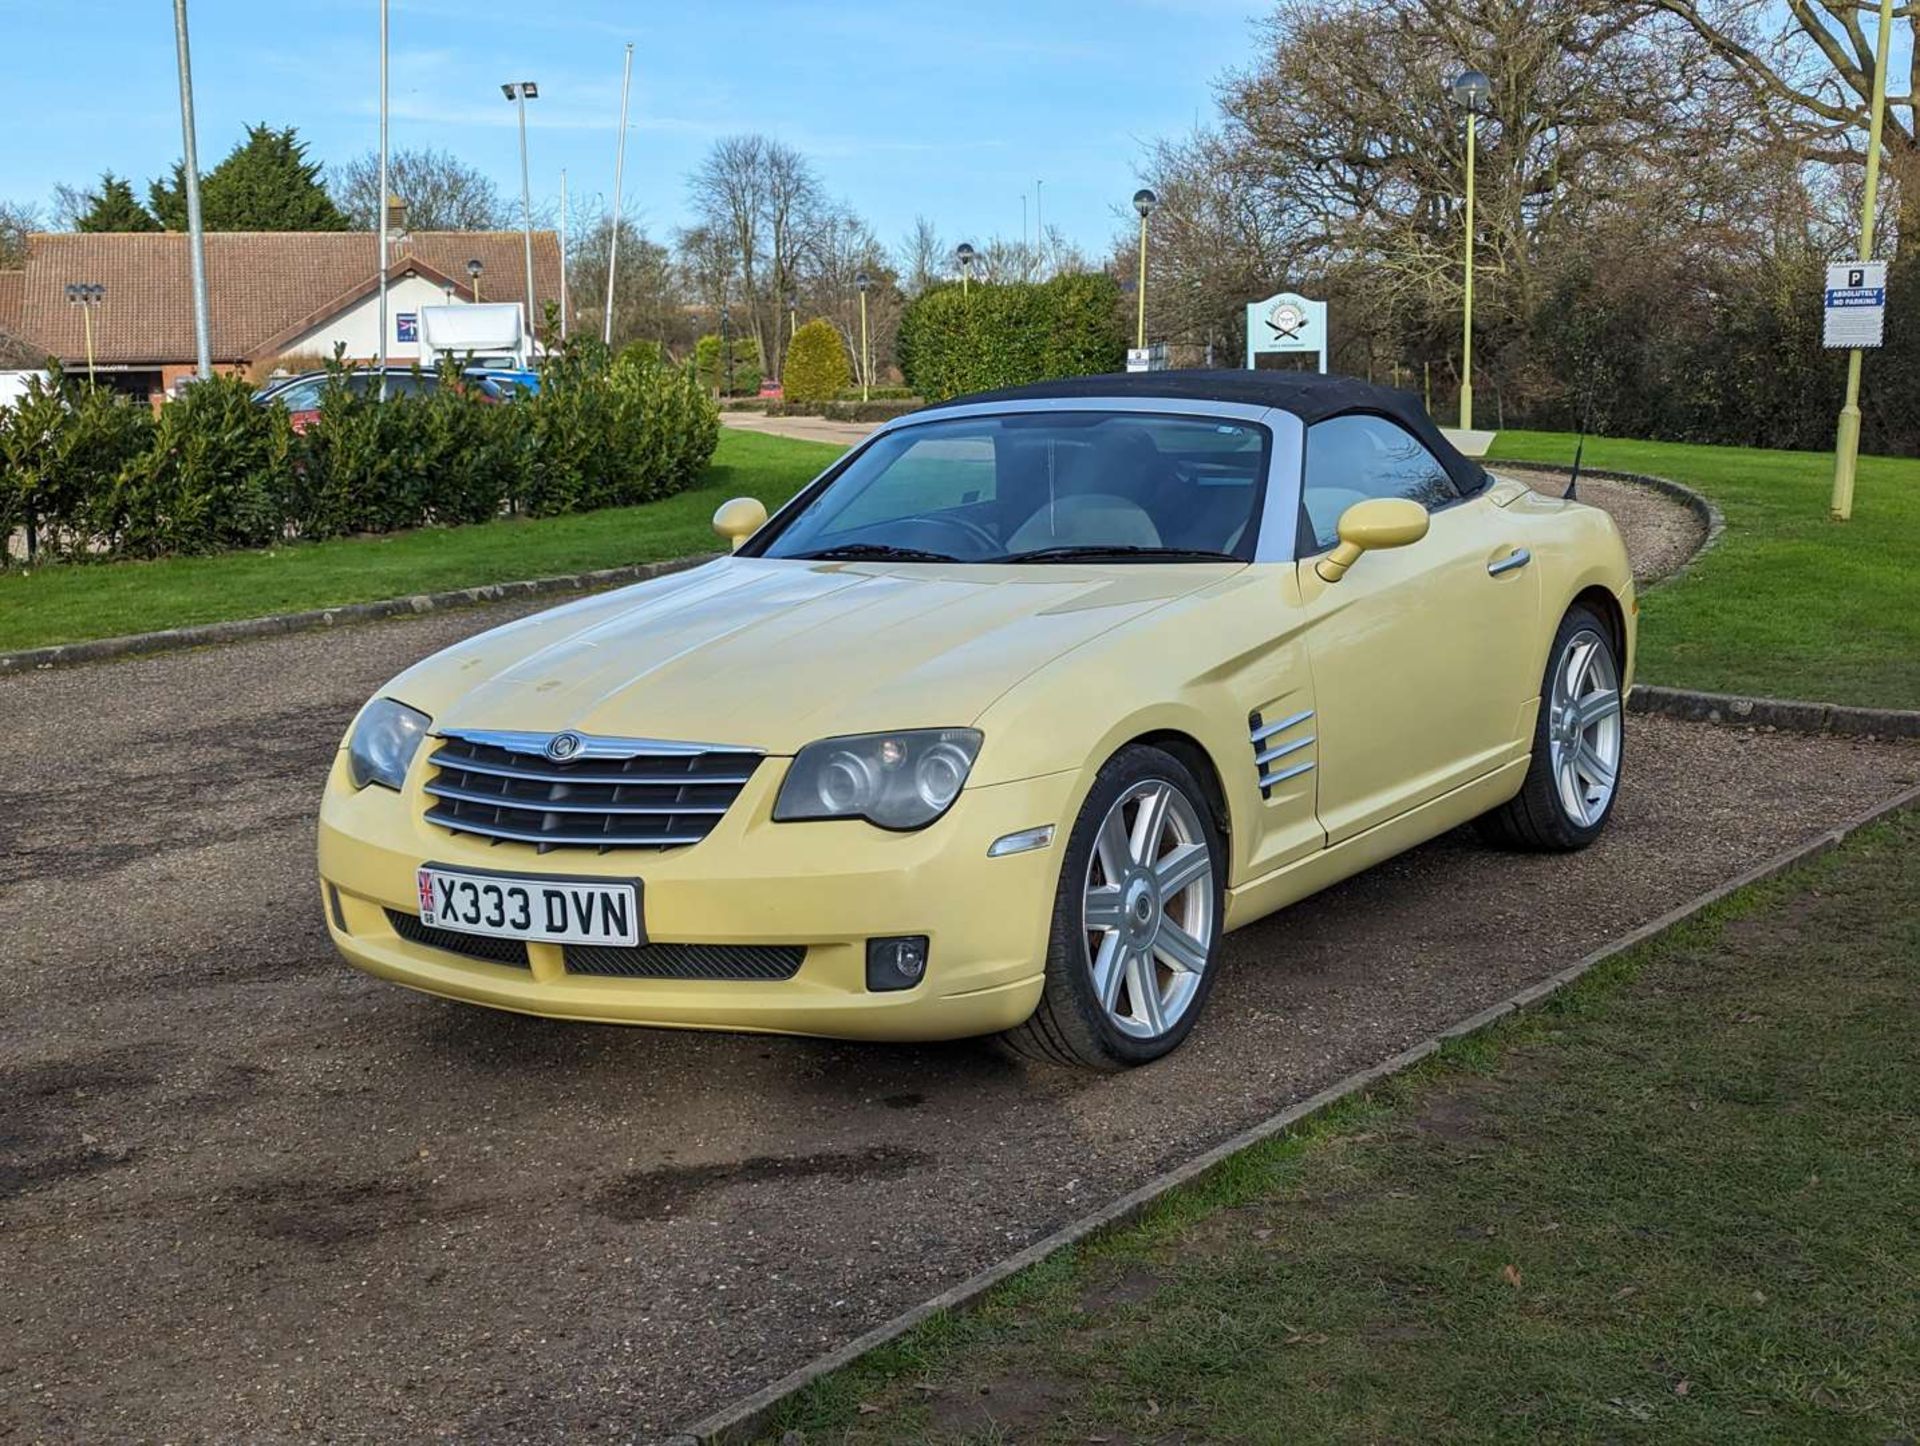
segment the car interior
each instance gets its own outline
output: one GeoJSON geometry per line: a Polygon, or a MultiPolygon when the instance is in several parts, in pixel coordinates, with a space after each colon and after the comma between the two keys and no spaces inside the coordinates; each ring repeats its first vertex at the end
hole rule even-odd
{"type": "Polygon", "coordinates": [[[984,419],[902,434],[877,448],[871,472],[857,462],[767,551],[777,557],[861,542],[933,550],[971,561],[1070,547],[1173,549],[1247,557],[1251,552],[1260,480],[1266,468],[1268,440],[1261,427],[1197,418],[1052,414],[1045,417],[984,419]]]}

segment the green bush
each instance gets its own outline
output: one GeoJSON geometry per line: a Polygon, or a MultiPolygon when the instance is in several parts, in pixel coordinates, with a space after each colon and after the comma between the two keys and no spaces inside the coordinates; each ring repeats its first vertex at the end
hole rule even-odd
{"type": "Polygon", "coordinates": [[[810,416],[835,421],[855,422],[886,421],[921,409],[926,404],[918,398],[861,401],[856,398],[851,401],[832,401],[820,403],[790,403],[783,401],[771,403],[765,408],[768,416],[810,416]]]}
{"type": "Polygon", "coordinates": [[[1103,273],[1074,273],[1041,283],[935,287],[923,292],[905,307],[896,338],[896,357],[906,381],[916,394],[932,402],[968,393],[1065,376],[1117,371],[1124,363],[1126,337],[1117,283],[1103,273]]]}
{"type": "Polygon", "coordinates": [[[495,404],[461,383],[456,367],[443,370],[437,388],[417,396],[356,393],[336,358],[312,426],[296,437],[283,408],[257,405],[239,377],[193,383],[154,420],[149,408],[56,375],[0,414],[0,529],[32,524],[48,553],[79,557],[154,556],[266,545],[286,537],[309,539],[490,519],[509,506],[543,515],[651,501],[695,483],[718,445],[718,413],[693,368],[673,366],[650,349],[631,348],[615,361],[591,339],[566,346],[545,361],[539,395],[495,404]]]}
{"type": "Polygon", "coordinates": [[[735,333],[732,338],[731,390],[728,390],[729,375],[725,362],[721,337],[717,334],[704,335],[696,342],[694,364],[708,391],[716,395],[755,395],[759,391],[763,376],[758,347],[753,338],[735,333]]]}
{"type": "Polygon", "coordinates": [[[178,399],[163,407],[154,426],[151,445],[121,468],[94,523],[120,554],[143,557],[204,553],[267,545],[283,535],[283,489],[293,434],[285,409],[254,404],[251,384],[241,376],[216,376],[187,387],[178,399]]]}
{"type": "MultiPolygon", "coordinates": [[[[0,517],[32,530],[40,557],[91,556],[112,548],[118,539],[110,501],[121,473],[153,444],[153,413],[146,402],[78,381],[51,362],[49,379],[30,378],[26,392],[0,413],[0,517]]],[[[0,548],[0,565],[5,565],[4,548],[0,548]]]]}
{"type": "Polygon", "coordinates": [[[837,330],[824,318],[816,318],[797,329],[790,343],[782,377],[783,401],[805,404],[829,401],[848,384],[851,375],[846,349],[837,330]]]}
{"type": "Polygon", "coordinates": [[[864,398],[859,388],[850,386],[841,389],[832,400],[840,402],[922,401],[914,389],[906,386],[871,386],[864,398]]]}

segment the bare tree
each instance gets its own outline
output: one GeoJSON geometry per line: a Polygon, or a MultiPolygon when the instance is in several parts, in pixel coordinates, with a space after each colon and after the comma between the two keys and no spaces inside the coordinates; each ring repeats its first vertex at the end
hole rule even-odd
{"type": "Polygon", "coordinates": [[[803,259],[805,269],[799,295],[805,313],[828,319],[840,333],[853,360],[855,377],[877,385],[893,364],[894,339],[905,302],[893,262],[869,226],[845,204],[826,207],[817,215],[803,259]],[[872,368],[861,352],[860,297],[856,279],[863,271],[868,276],[867,327],[872,368]]]}
{"type": "Polygon", "coordinates": [[[0,201],[0,269],[17,269],[25,265],[28,235],[40,228],[40,217],[38,208],[30,203],[0,201]]]}
{"type": "MultiPolygon", "coordinates": [[[[620,223],[613,345],[617,349],[637,340],[657,343],[665,355],[677,357],[687,354],[697,337],[697,319],[689,307],[683,279],[666,247],[651,241],[634,221],[623,218],[620,223]]],[[[604,214],[571,240],[568,268],[570,298],[574,311],[571,323],[574,333],[596,335],[605,302],[612,220],[604,214]]]]}
{"type": "MultiPolygon", "coordinates": [[[[1878,7],[1850,0],[1650,0],[1657,12],[1679,18],[1743,82],[1749,93],[1747,111],[1756,125],[1783,134],[1810,160],[1851,167],[1865,160],[1867,120],[1876,63],[1867,19],[1878,7]]],[[[1909,228],[1920,223],[1920,6],[1909,0],[1897,6],[1893,50],[1907,52],[1905,88],[1890,83],[1884,135],[1887,162],[1898,189],[1896,207],[1909,228]]]]}
{"type": "Polygon", "coordinates": [[[680,230],[675,237],[675,258],[682,290],[699,306],[717,315],[720,308],[739,296],[736,278],[736,260],[730,239],[705,225],[680,230]]]}
{"type": "Polygon", "coordinates": [[[784,298],[800,281],[800,260],[819,221],[822,197],[818,180],[808,159],[784,143],[759,135],[740,135],[719,140],[689,181],[689,193],[707,234],[727,240],[746,322],[742,330],[754,338],[769,375],[778,375],[787,337],[777,321],[784,313],[784,298]]]}
{"type": "MultiPolygon", "coordinates": [[[[405,204],[408,228],[423,231],[494,230],[507,224],[507,213],[496,187],[483,173],[448,152],[429,148],[402,148],[389,156],[389,192],[405,204]]],[[[378,153],[370,151],[338,168],[329,187],[335,204],[355,228],[372,229],[379,211],[378,153]]]]}
{"type": "Polygon", "coordinates": [[[934,222],[924,216],[916,216],[913,227],[901,243],[899,259],[903,287],[907,295],[914,296],[951,275],[955,263],[934,222]]]}

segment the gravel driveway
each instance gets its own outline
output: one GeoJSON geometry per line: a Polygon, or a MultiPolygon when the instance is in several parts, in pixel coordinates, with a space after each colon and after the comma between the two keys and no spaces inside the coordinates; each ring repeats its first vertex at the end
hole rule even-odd
{"type": "Polygon", "coordinates": [[[979,1045],[897,1048],[555,1024],[427,999],[339,965],[321,929],[311,861],[316,789],[341,732],[362,697],[411,658],[527,608],[519,605],[0,680],[10,757],[0,785],[0,955],[8,987],[0,1062],[0,1438],[135,1440],[629,1439],[662,1431],[755,1388],[1235,1130],[1555,969],[1712,884],[1920,779],[1920,750],[1633,719],[1617,825],[1597,848],[1572,860],[1502,856],[1457,833],[1231,937],[1206,1021],[1182,1052],[1159,1066],[1111,1080],[1021,1068],[979,1045]]]}

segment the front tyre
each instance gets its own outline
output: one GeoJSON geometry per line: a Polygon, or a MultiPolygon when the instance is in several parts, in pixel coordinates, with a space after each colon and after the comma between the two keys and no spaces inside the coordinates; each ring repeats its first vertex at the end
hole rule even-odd
{"type": "Polygon", "coordinates": [[[1031,1019],[1002,1037],[1018,1053],[1048,1062],[1111,1071],[1149,1062],[1171,1051],[1186,1037],[1200,1014],[1215,973],[1224,913],[1225,865],[1221,835],[1199,783],[1181,760],[1156,748],[1129,744],[1102,767],[1068,838],[1056,897],[1041,999],[1031,1019]]]}
{"type": "Polygon", "coordinates": [[[1611,627],[1590,608],[1577,604],[1564,617],[1555,637],[1543,683],[1530,765],[1523,787],[1513,800],[1478,820],[1481,834],[1496,844],[1541,851],[1570,851],[1586,847],[1602,833],[1617,797],[1624,741],[1621,669],[1611,627]]]}

